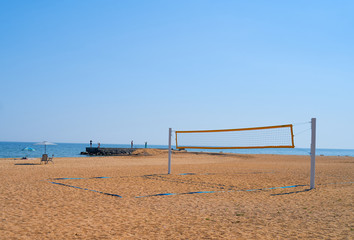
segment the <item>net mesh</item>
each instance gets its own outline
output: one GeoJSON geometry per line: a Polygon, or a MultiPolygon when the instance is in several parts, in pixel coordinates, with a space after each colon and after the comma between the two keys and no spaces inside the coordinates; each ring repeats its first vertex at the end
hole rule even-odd
{"type": "Polygon", "coordinates": [[[217,130],[197,131],[176,131],[176,148],[181,149],[187,148],[206,149],[224,149],[269,148],[293,148],[294,146],[292,125],[283,125],[279,126],[274,126],[254,128],[236,129],[217,130]]]}

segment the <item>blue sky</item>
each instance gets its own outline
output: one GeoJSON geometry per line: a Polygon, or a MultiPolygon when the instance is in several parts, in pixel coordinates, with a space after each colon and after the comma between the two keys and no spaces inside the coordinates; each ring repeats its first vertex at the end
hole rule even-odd
{"type": "MultiPolygon", "coordinates": [[[[0,0],[0,72],[1,86],[0,109],[0,141],[29,141],[78,142],[125,143],[129,144],[133,138],[135,143],[166,144],[168,129],[185,130],[236,128],[304,122],[316,116],[318,124],[318,148],[354,148],[353,130],[354,116],[353,106],[354,72],[354,1],[185,1],[109,1],[10,1],[0,0]]],[[[305,147],[309,146],[309,132],[295,138],[296,146],[305,147]]]]}

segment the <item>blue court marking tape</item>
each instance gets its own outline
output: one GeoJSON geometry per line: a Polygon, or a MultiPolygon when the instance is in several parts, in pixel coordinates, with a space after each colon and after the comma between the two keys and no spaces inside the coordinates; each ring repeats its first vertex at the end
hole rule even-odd
{"type": "Polygon", "coordinates": [[[275,187],[267,188],[255,189],[239,190],[221,191],[200,191],[181,193],[163,193],[150,195],[142,196],[138,196],[134,198],[138,198],[151,197],[159,196],[163,196],[180,195],[198,194],[207,193],[212,193],[231,192],[245,192],[258,191],[271,190],[278,189],[293,188],[305,186],[308,186],[306,185],[290,185],[292,186],[275,187]]]}
{"type": "Polygon", "coordinates": [[[85,178],[55,178],[52,180],[72,180],[83,179],[85,178]]]}
{"type": "Polygon", "coordinates": [[[56,182],[48,181],[50,183],[59,185],[69,187],[83,190],[90,191],[106,195],[111,196],[122,198],[123,197],[117,194],[107,193],[99,191],[86,188],[82,188],[77,186],[70,185],[56,182]]]}
{"type": "MultiPolygon", "coordinates": [[[[273,187],[269,188],[253,189],[239,190],[219,191],[198,191],[194,192],[178,193],[163,193],[151,195],[141,196],[134,197],[136,198],[153,197],[158,196],[162,196],[181,195],[195,194],[208,193],[212,193],[231,192],[243,192],[262,191],[278,189],[285,189],[292,188],[310,186],[308,185],[289,185],[291,186],[273,187]]],[[[321,184],[317,184],[319,185],[338,184],[353,184],[354,182],[343,182],[339,183],[335,183],[321,184]]],[[[292,194],[293,192],[289,193],[273,194],[272,195],[272,196],[279,195],[292,194]]],[[[294,193],[308,191],[311,189],[305,189],[307,190],[299,191],[298,191],[294,193]]]]}
{"type": "MultiPolygon", "coordinates": [[[[177,175],[218,175],[218,173],[203,173],[199,174],[195,173],[181,173],[177,175]]],[[[236,173],[230,175],[233,175],[249,174],[260,174],[275,173],[274,171],[270,172],[259,172],[243,173],[236,173]]],[[[147,176],[149,176],[148,174],[147,176]]]]}
{"type": "MultiPolygon", "coordinates": [[[[159,196],[163,196],[182,195],[195,194],[208,193],[212,193],[231,192],[242,192],[261,191],[279,189],[283,189],[292,188],[310,186],[308,185],[293,185],[289,186],[276,187],[257,189],[239,190],[219,191],[198,191],[194,192],[178,193],[163,193],[151,195],[141,196],[134,197],[137,198],[152,197],[159,196]]],[[[343,182],[339,183],[335,183],[321,184],[317,184],[319,185],[338,184],[353,184],[354,182],[343,182]]],[[[271,196],[280,195],[292,194],[293,192],[289,193],[273,194],[271,196]]],[[[307,190],[299,191],[298,191],[294,193],[308,191],[311,189],[305,189],[307,190]]]]}
{"type": "Polygon", "coordinates": [[[163,193],[161,194],[155,194],[158,196],[164,196],[171,195],[175,195],[175,193],[163,193]]]}
{"type": "Polygon", "coordinates": [[[224,192],[226,191],[197,191],[199,192],[194,192],[178,193],[165,193],[149,195],[143,196],[138,196],[134,198],[137,198],[154,197],[159,196],[163,196],[180,195],[188,195],[192,194],[209,193],[224,192]]]}
{"type": "Polygon", "coordinates": [[[109,177],[93,177],[89,178],[53,178],[53,180],[71,180],[86,179],[102,179],[111,178],[109,177]]]}
{"type": "Polygon", "coordinates": [[[151,195],[141,196],[134,197],[137,198],[149,197],[158,196],[167,196],[174,195],[178,195],[178,193],[162,193],[158,194],[151,195]]]}
{"type": "Polygon", "coordinates": [[[299,186],[306,186],[304,185],[292,185],[294,186],[290,186],[280,187],[281,188],[291,188],[299,186]]]}
{"type": "Polygon", "coordinates": [[[220,192],[224,192],[222,191],[198,191],[194,192],[189,192],[184,194],[192,194],[207,193],[211,193],[220,192]]]}

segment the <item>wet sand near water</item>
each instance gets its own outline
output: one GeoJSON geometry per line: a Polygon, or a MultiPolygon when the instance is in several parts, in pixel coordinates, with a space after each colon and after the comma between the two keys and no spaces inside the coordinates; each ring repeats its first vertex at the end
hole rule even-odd
{"type": "Polygon", "coordinates": [[[224,154],[173,152],[172,157],[172,174],[167,175],[167,151],[149,149],[137,151],[133,156],[65,158],[54,158],[54,164],[39,165],[40,159],[19,160],[9,159],[0,159],[0,239],[354,239],[354,157],[316,157],[316,188],[309,191],[310,173],[310,156],[224,154]]]}

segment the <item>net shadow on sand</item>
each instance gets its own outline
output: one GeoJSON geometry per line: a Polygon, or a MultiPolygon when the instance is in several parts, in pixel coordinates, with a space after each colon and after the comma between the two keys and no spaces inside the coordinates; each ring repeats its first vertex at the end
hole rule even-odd
{"type": "Polygon", "coordinates": [[[288,192],[286,193],[272,194],[269,196],[276,196],[287,195],[301,193],[307,192],[311,190],[313,190],[309,188],[307,189],[306,189],[298,191],[288,192]]]}

